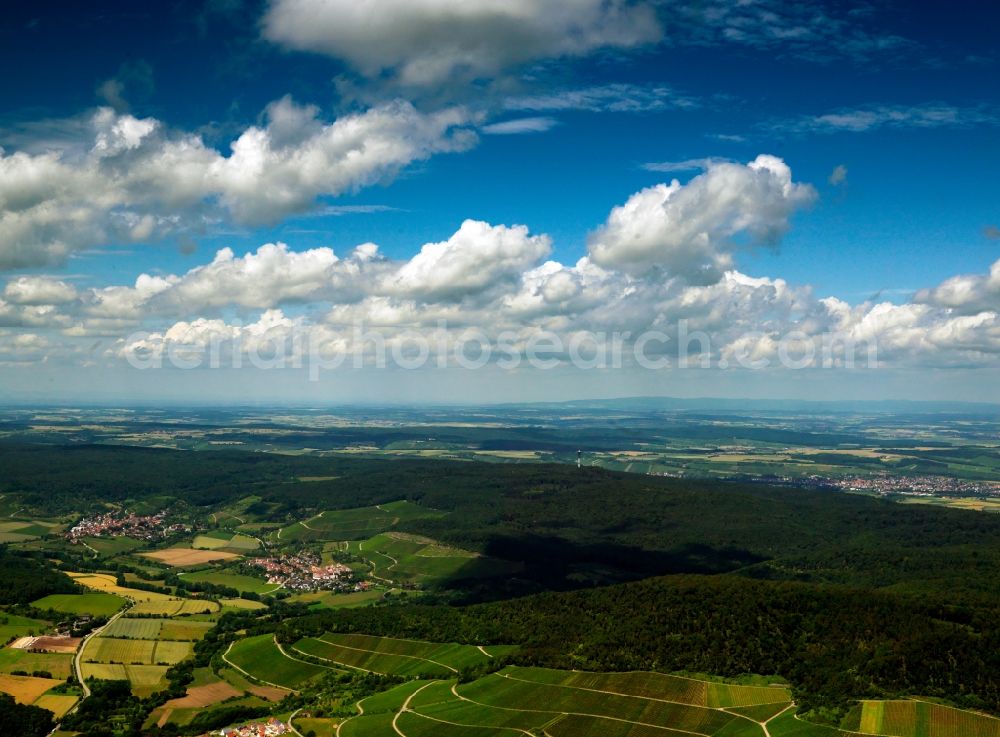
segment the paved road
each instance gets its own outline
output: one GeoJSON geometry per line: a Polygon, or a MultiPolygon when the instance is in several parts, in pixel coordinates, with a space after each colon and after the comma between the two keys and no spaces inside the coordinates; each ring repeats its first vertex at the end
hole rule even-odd
{"type": "Polygon", "coordinates": [[[74,660],[74,674],[82,688],[83,692],[83,698],[89,697],[91,693],[82,676],[81,663],[82,655],[90,639],[98,635],[131,608],[134,602],[129,600],[128,605],[112,617],[102,626],[93,630],[85,637],[77,651],[74,660]]]}

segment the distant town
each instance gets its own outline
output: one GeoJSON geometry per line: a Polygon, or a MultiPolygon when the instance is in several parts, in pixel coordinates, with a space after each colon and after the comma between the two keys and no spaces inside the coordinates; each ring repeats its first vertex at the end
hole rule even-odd
{"type": "Polygon", "coordinates": [[[350,567],[339,563],[323,564],[317,555],[306,552],[295,553],[275,557],[258,557],[247,560],[245,565],[265,572],[268,583],[281,585],[285,589],[304,592],[322,590],[345,591],[366,589],[370,585],[364,581],[354,582],[354,573],[350,567]]]}
{"type": "Polygon", "coordinates": [[[767,475],[746,477],[737,479],[759,483],[817,489],[829,489],[842,491],[871,493],[879,495],[901,495],[955,497],[1000,497],[1000,482],[984,480],[967,480],[943,476],[895,476],[888,473],[870,476],[830,477],[816,475],[800,478],[767,475]]]}
{"type": "Polygon", "coordinates": [[[160,540],[173,534],[192,531],[190,527],[181,523],[167,524],[167,511],[160,511],[153,515],[139,515],[125,511],[116,511],[85,518],[65,533],[65,538],[75,544],[83,537],[128,537],[149,542],[160,540]]]}

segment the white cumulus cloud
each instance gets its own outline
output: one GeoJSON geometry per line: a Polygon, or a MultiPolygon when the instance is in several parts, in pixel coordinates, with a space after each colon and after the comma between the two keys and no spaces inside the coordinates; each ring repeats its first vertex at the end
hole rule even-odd
{"type": "Polygon", "coordinates": [[[624,204],[613,209],[606,223],[591,236],[589,247],[591,257],[597,264],[638,273],[659,268],[695,283],[714,283],[731,267],[736,236],[748,236],[753,242],[768,244],[778,241],[788,229],[791,214],[815,200],[815,192],[811,186],[793,182],[790,168],[778,157],[761,155],[748,164],[711,163],[707,171],[682,186],[679,181],[652,186],[635,194],[624,204]]]}
{"type": "Polygon", "coordinates": [[[328,122],[319,118],[317,108],[299,106],[286,97],[267,107],[265,125],[248,127],[233,142],[227,155],[207,145],[200,136],[171,130],[158,121],[98,109],[74,145],[37,153],[0,151],[0,269],[40,265],[61,261],[73,252],[100,245],[149,241],[202,225],[208,217],[246,224],[264,224],[313,207],[320,196],[333,196],[392,179],[402,167],[438,153],[464,150],[475,142],[468,112],[458,108],[423,114],[406,102],[390,103],[328,122]]]}

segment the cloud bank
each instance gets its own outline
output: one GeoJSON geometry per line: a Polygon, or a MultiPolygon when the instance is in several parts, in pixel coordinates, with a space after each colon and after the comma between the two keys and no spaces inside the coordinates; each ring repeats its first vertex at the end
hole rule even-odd
{"type": "Polygon", "coordinates": [[[0,151],[0,270],[60,262],[75,251],[104,244],[145,242],[191,229],[217,218],[248,225],[271,223],[313,207],[320,196],[333,196],[391,180],[403,167],[440,153],[466,150],[476,142],[469,114],[459,107],[423,114],[404,101],[387,104],[329,122],[322,120],[316,107],[298,105],[286,97],[268,106],[264,124],[247,128],[232,142],[227,155],[207,145],[199,135],[172,130],[154,118],[138,118],[102,107],[91,116],[76,144],[38,153],[0,151]]]}
{"type": "MultiPolygon", "coordinates": [[[[277,242],[240,256],[224,248],[209,262],[178,275],[140,275],[133,284],[79,288],[64,280],[43,276],[10,278],[0,293],[0,328],[18,329],[2,338],[18,342],[17,361],[120,361],[130,356],[190,350],[220,342],[239,343],[245,351],[306,338],[329,354],[353,350],[347,328],[361,325],[378,332],[378,341],[402,347],[413,330],[458,334],[471,329],[490,340],[502,336],[515,347],[530,346],[543,332],[558,336],[568,345],[604,334],[654,335],[649,349],[667,355],[671,346],[693,341],[695,360],[730,366],[740,357],[774,362],[789,345],[808,346],[834,337],[867,348],[876,346],[878,365],[936,367],[995,366],[1000,358],[1000,260],[988,274],[958,276],[916,294],[909,303],[873,302],[851,304],[775,278],[749,276],[736,269],[733,255],[747,243],[777,243],[794,213],[816,196],[810,186],[795,182],[789,167],[777,157],[762,155],[747,164],[715,163],[686,183],[661,184],[633,194],[594,231],[586,256],[569,265],[552,259],[552,239],[523,225],[499,225],[468,219],[447,239],[422,245],[410,259],[386,259],[375,244],[365,243],[342,255],[324,247],[298,251],[277,242]],[[99,359],[81,349],[96,337],[105,339],[99,359]]],[[[837,343],[830,352],[813,355],[813,365],[847,361],[847,349],[837,343]]]]}

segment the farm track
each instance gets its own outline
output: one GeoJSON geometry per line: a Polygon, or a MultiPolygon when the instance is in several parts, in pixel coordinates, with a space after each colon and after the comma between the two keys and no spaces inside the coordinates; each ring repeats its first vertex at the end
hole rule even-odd
{"type": "Polygon", "coordinates": [[[364,710],[362,703],[366,697],[355,703],[355,706],[358,710],[358,714],[353,716],[349,717],[338,724],[337,728],[335,733],[336,737],[339,737],[342,727],[350,720],[364,715],[364,710]]]}
{"type": "Polygon", "coordinates": [[[768,729],[767,724],[783,714],[796,705],[792,702],[784,709],[763,722],[759,722],[763,730],[766,737],[772,737],[768,729]]]}
{"type": "Polygon", "coordinates": [[[406,737],[405,733],[400,730],[397,723],[400,715],[405,712],[410,710],[409,705],[413,699],[418,694],[425,689],[439,681],[430,681],[430,682],[421,687],[408,696],[401,706],[399,710],[394,716],[392,722],[392,726],[395,732],[401,737],[406,737]]]}

